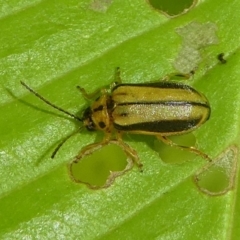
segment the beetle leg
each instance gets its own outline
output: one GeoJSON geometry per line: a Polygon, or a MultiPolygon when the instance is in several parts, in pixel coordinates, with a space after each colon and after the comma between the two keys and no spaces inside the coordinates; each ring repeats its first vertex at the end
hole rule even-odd
{"type": "Polygon", "coordinates": [[[110,141],[111,133],[106,133],[104,139],[100,142],[95,143],[87,145],[87,146],[82,148],[80,152],[79,152],[77,156],[74,157],[74,159],[70,165],[72,165],[72,163],[78,163],[84,155],[88,155],[91,154],[91,153],[93,149],[96,150],[97,148],[101,148],[105,145],[110,141]]]}
{"type": "Polygon", "coordinates": [[[171,146],[174,147],[185,150],[187,150],[196,154],[202,157],[208,161],[211,162],[212,160],[208,155],[202,152],[196,148],[192,146],[190,146],[192,147],[179,145],[173,142],[168,138],[164,136],[159,135],[155,136],[160,140],[166,144],[171,146]]]}
{"type": "Polygon", "coordinates": [[[106,143],[104,142],[100,142],[96,143],[90,144],[81,149],[82,150],[78,153],[79,154],[75,156],[74,159],[71,164],[74,163],[78,163],[84,155],[92,154],[91,153],[92,149],[97,149],[98,147],[100,148],[106,143]]]}
{"type": "Polygon", "coordinates": [[[91,100],[97,98],[100,94],[102,90],[97,89],[97,90],[92,93],[87,93],[84,88],[83,88],[79,86],[77,86],[77,88],[81,93],[86,100],[91,100]]]}
{"type": "Polygon", "coordinates": [[[181,79],[179,80],[183,79],[186,80],[190,79],[194,74],[195,72],[193,69],[191,72],[187,73],[177,73],[177,72],[169,74],[164,77],[163,77],[162,81],[167,81],[175,79],[176,80],[181,79]]]}
{"type": "Polygon", "coordinates": [[[122,80],[120,75],[121,75],[120,71],[120,67],[117,67],[115,70],[114,82],[112,82],[112,84],[110,86],[111,90],[112,89],[117,85],[122,83],[122,80]]]}
{"type": "Polygon", "coordinates": [[[142,169],[143,165],[140,160],[136,151],[127,144],[122,140],[122,136],[121,132],[117,132],[117,139],[118,143],[122,146],[125,151],[130,157],[137,165],[139,169],[140,172],[142,172],[142,169]]]}
{"type": "Polygon", "coordinates": [[[118,84],[122,83],[121,74],[120,67],[117,67],[115,71],[115,78],[114,82],[116,82],[118,84]]]}

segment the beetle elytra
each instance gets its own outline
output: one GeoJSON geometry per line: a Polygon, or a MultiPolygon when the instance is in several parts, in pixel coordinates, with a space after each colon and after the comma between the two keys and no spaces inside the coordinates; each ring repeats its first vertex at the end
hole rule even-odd
{"type": "MultiPolygon", "coordinates": [[[[105,133],[103,140],[99,143],[94,143],[84,147],[74,159],[75,163],[79,161],[83,153],[97,146],[102,146],[111,140],[116,140],[123,146],[125,150],[137,164],[140,169],[142,165],[135,150],[122,140],[122,134],[126,133],[135,134],[154,135],[160,140],[169,145],[182,149],[186,149],[210,161],[210,157],[194,147],[181,146],[171,141],[167,136],[184,134],[193,131],[199,127],[209,119],[211,110],[207,98],[190,86],[180,83],[168,81],[162,81],[150,83],[130,84],[121,83],[119,67],[117,68],[115,80],[109,91],[105,89],[89,94],[81,87],[77,87],[86,99],[91,99],[95,98],[91,106],[86,108],[81,118],[53,104],[35,91],[22,81],[21,84],[36,96],[49,105],[58,110],[83,123],[80,129],[83,127],[90,131],[99,130],[105,133]]],[[[72,134],[59,144],[52,155],[53,158],[58,150],[69,137],[73,135],[72,134]]]]}

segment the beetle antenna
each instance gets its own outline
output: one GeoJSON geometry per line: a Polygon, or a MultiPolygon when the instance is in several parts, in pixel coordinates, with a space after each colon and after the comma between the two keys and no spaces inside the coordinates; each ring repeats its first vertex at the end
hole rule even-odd
{"type": "Polygon", "coordinates": [[[65,110],[60,107],[57,106],[49,101],[43,97],[38,93],[30,87],[25,83],[22,81],[19,82],[23,85],[23,86],[37,97],[43,101],[47,104],[56,109],[72,117],[77,120],[82,122],[83,120],[84,119],[80,118],[77,116],[65,110]]]}
{"type": "Polygon", "coordinates": [[[59,150],[67,140],[76,134],[80,132],[83,127],[82,126],[76,131],[75,131],[62,140],[55,149],[52,154],[51,157],[53,159],[59,150]]]}

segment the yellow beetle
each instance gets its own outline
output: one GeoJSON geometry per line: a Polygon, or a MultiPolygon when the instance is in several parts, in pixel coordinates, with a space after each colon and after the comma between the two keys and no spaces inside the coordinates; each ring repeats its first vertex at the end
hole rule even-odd
{"type": "MultiPolygon", "coordinates": [[[[180,146],[172,142],[167,136],[184,134],[192,131],[199,127],[209,119],[211,110],[208,101],[205,96],[189,86],[181,83],[165,81],[151,83],[131,84],[125,84],[121,83],[119,67],[116,76],[117,81],[115,81],[109,92],[105,89],[96,92],[92,94],[87,94],[84,89],[78,86],[84,97],[88,99],[98,96],[91,106],[85,109],[81,118],[53,104],[39,94],[23,82],[21,84],[43,101],[51,106],[83,123],[87,130],[92,131],[99,130],[104,132],[105,136],[102,142],[88,145],[75,157],[74,162],[78,162],[82,155],[82,151],[87,151],[97,145],[104,145],[114,138],[122,145],[127,153],[133,158],[140,168],[142,166],[135,151],[127,144],[122,141],[122,133],[153,135],[166,144],[180,148],[185,148],[203,157],[209,161],[212,161],[206,154],[193,147],[180,146]]],[[[59,149],[70,136],[60,143],[52,155],[52,159],[59,149]]]]}

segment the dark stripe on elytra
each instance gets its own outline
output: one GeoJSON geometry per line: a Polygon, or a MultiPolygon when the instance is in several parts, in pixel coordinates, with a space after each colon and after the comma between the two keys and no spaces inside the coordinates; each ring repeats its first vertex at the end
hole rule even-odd
{"type": "Polygon", "coordinates": [[[123,87],[144,87],[142,88],[149,87],[157,88],[176,89],[182,89],[189,90],[200,95],[198,91],[197,91],[193,88],[187,85],[182,84],[178,83],[164,81],[162,82],[145,83],[135,84],[120,84],[113,87],[112,92],[118,88],[122,86],[123,87]]]}
{"type": "Polygon", "coordinates": [[[211,107],[206,103],[194,102],[190,102],[174,101],[156,101],[152,102],[148,101],[147,102],[141,101],[137,102],[130,102],[122,103],[118,103],[117,106],[121,106],[136,105],[156,105],[173,106],[182,106],[186,105],[199,106],[209,108],[211,107]]]}
{"type": "Polygon", "coordinates": [[[197,126],[201,119],[194,119],[192,120],[180,120],[160,121],[151,122],[139,123],[125,126],[119,125],[115,123],[114,122],[114,126],[117,130],[122,131],[137,131],[156,132],[160,133],[175,132],[179,132],[188,130],[193,128],[196,126],[197,126]]]}

